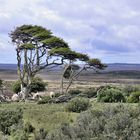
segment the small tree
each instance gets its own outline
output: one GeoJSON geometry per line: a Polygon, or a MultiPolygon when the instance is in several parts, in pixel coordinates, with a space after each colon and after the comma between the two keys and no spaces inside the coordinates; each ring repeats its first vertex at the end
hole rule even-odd
{"type": "Polygon", "coordinates": [[[100,71],[98,70],[102,70],[107,67],[106,66],[106,65],[102,63],[101,62],[99,59],[90,59],[89,57],[89,59],[85,61],[83,59],[82,61],[84,62],[83,66],[80,67],[79,65],[71,64],[69,66],[66,70],[64,74],[63,75],[64,78],[67,79],[68,79],[68,86],[66,88],[66,93],[67,93],[70,87],[73,82],[73,81],[77,80],[80,75],[82,72],[90,69],[96,72],[100,71]],[[70,74],[67,74],[68,73],[70,74]]]}
{"type": "Polygon", "coordinates": [[[63,60],[65,65],[64,64],[64,69],[62,74],[61,81],[60,92],[63,93],[64,87],[64,79],[67,79],[68,83],[66,87],[65,93],[66,92],[67,93],[70,87],[73,82],[74,81],[79,77],[82,72],[86,70],[91,69],[97,72],[99,70],[103,70],[106,66],[104,63],[103,65],[99,59],[90,59],[88,55],[80,53],[73,51],[72,51],[68,48],[54,48],[49,51],[50,55],[62,57],[63,60]],[[83,65],[81,66],[75,63],[75,62],[79,61],[83,63],[83,65]]]}

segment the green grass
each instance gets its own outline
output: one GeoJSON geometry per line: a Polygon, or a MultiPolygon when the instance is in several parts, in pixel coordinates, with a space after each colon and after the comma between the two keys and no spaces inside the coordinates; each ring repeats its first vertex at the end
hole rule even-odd
{"type": "Polygon", "coordinates": [[[72,113],[66,112],[64,108],[65,104],[49,104],[39,105],[35,103],[13,103],[9,104],[0,104],[0,110],[9,110],[15,108],[22,108],[23,110],[24,118],[24,122],[29,122],[37,129],[41,128],[45,128],[48,131],[52,130],[58,127],[63,123],[73,123],[76,119],[78,115],[77,113],[72,113]]]}
{"type": "MultiPolygon", "coordinates": [[[[56,128],[57,128],[63,123],[68,123],[73,124],[76,120],[76,119],[79,114],[79,113],[66,112],[65,109],[65,104],[47,104],[39,105],[36,103],[23,103],[24,102],[20,103],[2,104],[0,104],[0,110],[8,110],[16,108],[22,108],[23,110],[24,123],[25,122],[30,122],[36,129],[37,130],[41,128],[45,128],[48,132],[51,131],[52,131],[56,128]]],[[[93,108],[99,110],[103,110],[105,106],[106,107],[115,106],[121,103],[99,103],[94,100],[91,99],[92,106],[91,109],[93,108]]],[[[135,104],[123,103],[124,105],[129,106],[138,107],[138,104],[135,104]]],[[[31,140],[32,140],[32,136],[31,135],[31,140]]]]}

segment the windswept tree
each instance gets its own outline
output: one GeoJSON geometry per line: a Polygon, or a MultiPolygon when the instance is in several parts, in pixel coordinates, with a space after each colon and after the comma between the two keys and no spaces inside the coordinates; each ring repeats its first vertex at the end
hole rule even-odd
{"type": "Polygon", "coordinates": [[[10,34],[11,39],[15,46],[16,45],[17,60],[17,64],[19,79],[21,83],[21,88],[22,98],[25,99],[27,98],[30,92],[30,85],[33,78],[39,71],[47,67],[51,68],[52,67],[60,65],[64,64],[63,63],[63,57],[59,55],[55,56],[49,53],[52,49],[56,49],[55,50],[62,48],[61,49],[70,49],[67,43],[65,42],[61,39],[53,35],[51,31],[44,28],[40,26],[32,25],[22,25],[22,26],[15,28],[10,34]]]}
{"type": "Polygon", "coordinates": [[[106,65],[102,63],[99,59],[93,58],[95,59],[91,59],[88,55],[80,53],[73,51],[68,48],[54,48],[49,51],[49,54],[53,56],[57,56],[62,57],[63,60],[65,65],[64,64],[64,69],[62,74],[60,90],[61,93],[67,93],[69,89],[73,82],[74,81],[79,77],[82,72],[90,69],[96,72],[100,70],[103,70],[106,66],[106,65]],[[64,79],[68,80],[65,88],[64,86],[64,79]],[[76,61],[82,62],[83,65],[79,65],[74,62],[78,62],[76,61]],[[65,89],[65,91],[64,92],[64,87],[65,89]]]}
{"type": "Polygon", "coordinates": [[[22,99],[26,99],[31,91],[31,82],[32,80],[39,71],[47,67],[51,68],[56,66],[65,64],[65,67],[62,75],[61,86],[61,92],[63,93],[64,78],[68,80],[68,85],[66,88],[66,92],[67,92],[72,83],[79,75],[83,70],[86,70],[90,68],[97,69],[102,69],[104,66],[99,60],[95,59],[89,59],[88,55],[76,52],[71,50],[68,45],[65,41],[53,35],[51,31],[44,28],[40,26],[32,25],[22,25],[22,26],[15,28],[10,34],[11,39],[13,44],[16,45],[17,61],[17,65],[19,78],[21,85],[21,87],[22,99]],[[82,68],[75,64],[76,61],[81,61],[85,64],[82,68]]]}

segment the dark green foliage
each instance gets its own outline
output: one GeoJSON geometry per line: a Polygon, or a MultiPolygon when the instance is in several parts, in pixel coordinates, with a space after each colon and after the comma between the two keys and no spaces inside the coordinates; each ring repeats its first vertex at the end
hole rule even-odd
{"type": "Polygon", "coordinates": [[[102,110],[95,110],[95,109],[84,112],[80,114],[76,123],[72,126],[68,124],[63,124],[60,128],[48,135],[48,140],[96,140],[139,140],[140,138],[140,110],[135,108],[130,107],[121,105],[116,105],[118,106],[110,106],[109,108],[105,108],[102,110]]]}
{"type": "Polygon", "coordinates": [[[30,87],[31,87],[31,92],[44,91],[47,84],[46,85],[46,81],[45,83],[41,78],[37,77],[36,77],[32,79],[30,87]]]}
{"type": "Polygon", "coordinates": [[[14,110],[9,110],[11,111],[7,110],[9,111],[5,110],[0,110],[0,130],[5,134],[10,134],[10,130],[11,132],[10,127],[14,126],[12,125],[17,125],[22,122],[23,114],[22,110],[21,109],[18,109],[14,110]]]}
{"type": "MultiPolygon", "coordinates": [[[[47,83],[46,85],[46,81],[45,83],[41,78],[37,77],[35,77],[34,79],[33,77],[31,84],[30,83],[31,91],[31,92],[44,91],[46,87],[47,83]]],[[[13,92],[17,93],[21,91],[21,83],[18,79],[18,81],[14,82],[12,86],[12,88],[13,92]]]]}
{"type": "Polygon", "coordinates": [[[24,44],[20,46],[20,49],[23,49],[21,48],[25,49],[29,49],[30,50],[35,49],[35,46],[33,44],[29,43],[25,44],[24,44]]]}
{"type": "Polygon", "coordinates": [[[97,89],[95,88],[90,88],[82,92],[79,96],[83,97],[92,98],[97,96],[97,89]]]}
{"type": "Polygon", "coordinates": [[[69,48],[67,43],[65,42],[64,41],[64,40],[54,36],[54,37],[49,38],[42,41],[42,43],[45,43],[43,44],[50,46],[48,47],[53,48],[55,45],[55,48],[69,48]]]}
{"type": "Polygon", "coordinates": [[[132,103],[136,103],[140,102],[140,91],[136,91],[138,92],[132,92],[128,98],[127,97],[127,102],[132,103]]]}
{"type": "Polygon", "coordinates": [[[67,47],[68,48],[64,47],[66,48],[62,47],[59,48],[57,47],[54,48],[49,51],[50,56],[51,55],[56,56],[60,55],[58,56],[63,56],[64,59],[75,60],[77,59],[81,61],[85,61],[89,60],[89,58],[86,54],[82,54],[71,50],[71,49],[67,47]]]}
{"type": "Polygon", "coordinates": [[[16,81],[12,84],[12,88],[13,92],[18,93],[21,91],[21,82],[18,80],[16,81]]]}
{"type": "Polygon", "coordinates": [[[66,110],[71,112],[75,112],[79,113],[86,110],[90,107],[90,103],[88,99],[84,98],[77,97],[69,101],[67,105],[66,106],[66,110]]]}
{"type": "Polygon", "coordinates": [[[44,128],[42,128],[38,131],[40,132],[35,132],[34,135],[34,140],[48,140],[46,139],[47,135],[47,131],[45,130],[44,129],[44,128]]]}
{"type": "Polygon", "coordinates": [[[103,70],[104,69],[108,66],[102,63],[101,62],[99,59],[95,58],[93,59],[89,59],[88,62],[89,66],[91,66],[97,69],[103,70]]]}
{"type": "Polygon", "coordinates": [[[38,104],[44,104],[49,103],[51,99],[50,96],[45,96],[43,97],[42,98],[42,99],[38,101],[38,104]]]}
{"type": "Polygon", "coordinates": [[[68,91],[68,95],[69,94],[73,96],[77,95],[81,93],[81,91],[77,89],[71,89],[73,90],[68,91]]]}
{"type": "Polygon", "coordinates": [[[101,102],[111,102],[109,103],[114,102],[125,102],[125,98],[122,91],[118,88],[114,87],[106,86],[108,87],[105,87],[100,90],[99,91],[97,97],[98,101],[101,102]]]}

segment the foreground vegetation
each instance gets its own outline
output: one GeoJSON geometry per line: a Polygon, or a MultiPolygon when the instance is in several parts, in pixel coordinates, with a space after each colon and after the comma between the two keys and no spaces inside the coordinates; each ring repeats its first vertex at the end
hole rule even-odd
{"type": "MultiPolygon", "coordinates": [[[[7,138],[11,140],[15,140],[16,136],[19,140],[20,133],[24,140],[41,140],[41,138],[37,139],[37,135],[41,137],[40,131],[46,132],[44,139],[51,139],[64,140],[73,139],[80,140],[83,138],[86,140],[91,138],[96,140],[97,139],[103,139],[116,140],[119,138],[131,140],[138,140],[140,135],[139,128],[139,122],[140,115],[139,104],[117,103],[98,103],[91,99],[90,102],[92,106],[86,111],[82,113],[78,113],[68,112],[65,109],[67,103],[61,104],[47,104],[39,105],[35,103],[22,103],[0,104],[0,112],[5,110],[9,111],[16,110],[19,108],[23,111],[23,128],[21,128],[21,131],[13,134],[13,131],[10,136],[6,135],[7,138]],[[27,123],[31,124],[25,129],[30,129],[31,125],[35,130],[29,133],[27,138],[23,132],[27,123]],[[135,131],[132,133],[130,132],[135,131]]],[[[21,121],[20,124],[21,126],[21,121]]]]}

